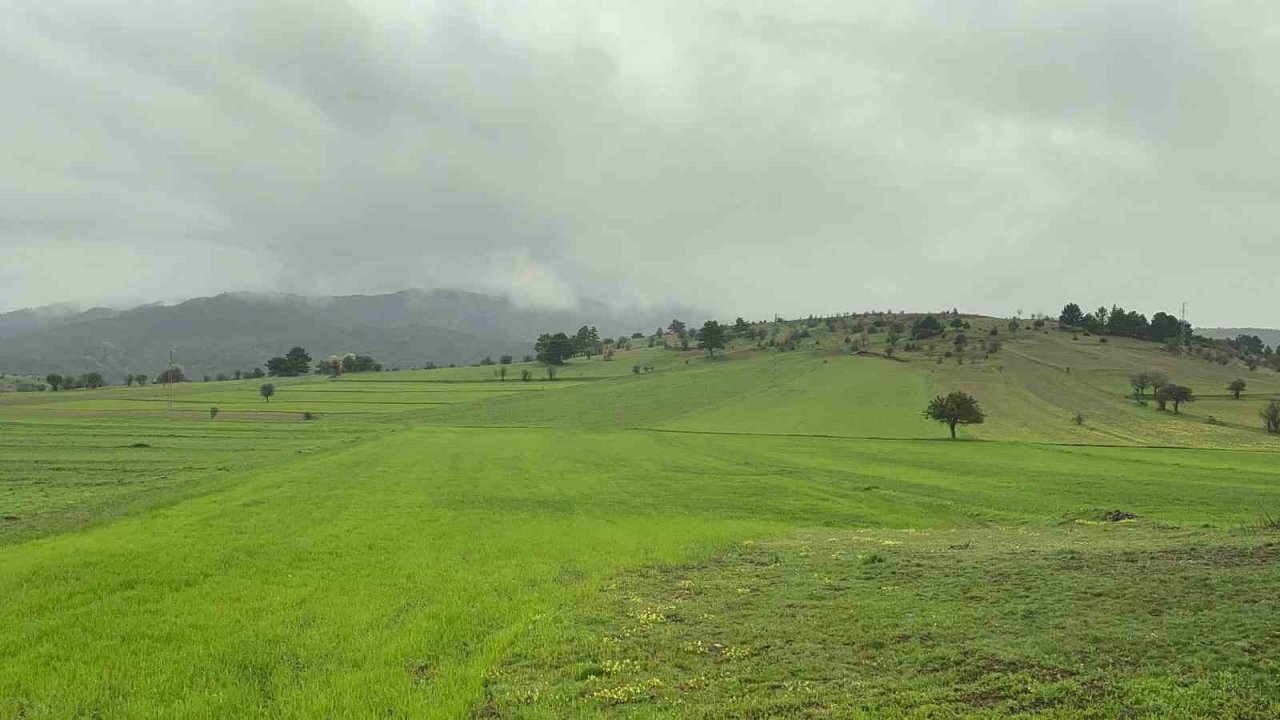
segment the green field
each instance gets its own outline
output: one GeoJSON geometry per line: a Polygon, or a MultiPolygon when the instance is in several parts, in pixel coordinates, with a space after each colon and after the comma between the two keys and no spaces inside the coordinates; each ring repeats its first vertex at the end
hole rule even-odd
{"type": "MultiPolygon", "coordinates": [[[[257,397],[258,380],[177,385],[149,387],[0,395],[0,717],[442,717],[1274,717],[1280,714],[1280,527],[1280,438],[1263,433],[1257,410],[1280,392],[1280,375],[1165,354],[1149,343],[1034,332],[1004,333],[1000,351],[959,365],[936,348],[883,357],[878,339],[860,356],[845,352],[839,335],[819,328],[796,351],[778,352],[743,343],[717,358],[658,347],[570,363],[552,383],[538,365],[513,365],[505,383],[484,367],[281,380],[270,404],[257,397]],[[920,414],[929,397],[954,388],[973,392],[990,416],[954,442],[920,414]],[[1126,377],[1145,368],[1161,368],[1201,396],[1177,415],[1133,402],[1126,377]],[[1231,400],[1224,385],[1238,375],[1250,383],[1243,400],[1231,400]]],[[[973,319],[976,338],[996,321],[973,319]]]]}

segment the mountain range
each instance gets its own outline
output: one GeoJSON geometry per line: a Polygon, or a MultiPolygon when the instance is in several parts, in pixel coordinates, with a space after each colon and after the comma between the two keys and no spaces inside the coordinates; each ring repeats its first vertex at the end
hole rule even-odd
{"type": "Polygon", "coordinates": [[[553,310],[519,306],[505,297],[458,290],[407,290],[389,294],[316,297],[281,294],[228,293],[171,304],[153,304],[122,310],[106,308],[81,309],[59,305],[0,314],[0,372],[35,375],[101,372],[112,384],[135,372],[153,375],[167,367],[170,350],[189,378],[251,370],[296,345],[306,348],[315,360],[348,351],[371,355],[388,368],[473,363],[487,356],[532,354],[534,339],[543,332],[572,332],[582,325],[596,326],[603,337],[651,331],[677,315],[688,320],[689,310],[674,308],[623,311],[595,301],[581,301],[575,309],[553,310]]]}

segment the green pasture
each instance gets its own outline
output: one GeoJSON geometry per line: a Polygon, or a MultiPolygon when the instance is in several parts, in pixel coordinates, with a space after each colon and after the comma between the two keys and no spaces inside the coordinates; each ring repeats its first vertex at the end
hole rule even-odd
{"type": "Polygon", "coordinates": [[[1280,709],[1275,618],[1280,504],[1279,442],[1250,417],[1280,385],[1275,374],[1169,356],[1141,343],[1037,332],[1003,333],[999,352],[961,364],[942,355],[943,342],[885,359],[878,336],[863,356],[843,352],[841,334],[820,331],[791,353],[740,342],[719,357],[648,347],[568,364],[556,380],[521,381],[516,363],[504,383],[490,366],[280,380],[270,404],[257,397],[258,380],[0,396],[0,717],[881,717],[1026,716],[1271,717],[1280,709]],[[1128,373],[1156,366],[1203,395],[1178,416],[1130,399],[1128,373]],[[954,389],[972,391],[989,413],[988,424],[964,428],[959,443],[919,414],[930,396],[954,389]],[[1225,382],[1243,372],[1251,387],[1240,402],[1225,397],[1225,382]]]}

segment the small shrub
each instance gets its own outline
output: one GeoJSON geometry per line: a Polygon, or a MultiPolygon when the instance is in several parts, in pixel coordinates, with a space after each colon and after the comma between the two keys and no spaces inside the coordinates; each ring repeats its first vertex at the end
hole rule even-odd
{"type": "Polygon", "coordinates": [[[209,415],[211,420],[216,419],[216,418],[220,411],[218,407],[214,406],[209,408],[209,415]]]}
{"type": "Polygon", "coordinates": [[[1210,415],[1205,418],[1205,423],[1209,425],[1223,425],[1223,422],[1215,416],[1210,415]]]}
{"type": "Polygon", "coordinates": [[[872,553],[862,558],[861,564],[866,565],[881,564],[887,561],[885,557],[877,553],[872,553]]]}
{"type": "Polygon", "coordinates": [[[1081,426],[1085,424],[1086,418],[1081,412],[1076,412],[1071,421],[1078,426],[1081,426]]]}
{"type": "Polygon", "coordinates": [[[1099,339],[1099,343],[1104,344],[1106,344],[1108,341],[1106,337],[1100,337],[1099,339]]]}

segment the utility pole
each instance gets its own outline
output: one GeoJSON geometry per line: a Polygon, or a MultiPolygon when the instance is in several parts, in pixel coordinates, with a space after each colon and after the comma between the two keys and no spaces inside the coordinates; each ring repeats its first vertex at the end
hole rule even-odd
{"type": "Polygon", "coordinates": [[[1183,300],[1181,307],[1181,324],[1182,344],[1184,348],[1190,346],[1190,327],[1187,323],[1186,318],[1187,306],[1187,302],[1183,300]]]}
{"type": "Polygon", "coordinates": [[[169,351],[169,363],[165,378],[166,382],[167,402],[167,410],[170,414],[173,408],[172,401],[172,387],[174,360],[172,348],[169,351]]]}

